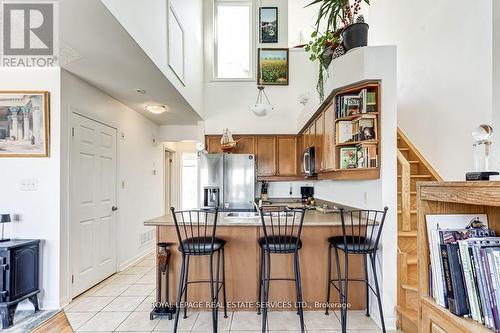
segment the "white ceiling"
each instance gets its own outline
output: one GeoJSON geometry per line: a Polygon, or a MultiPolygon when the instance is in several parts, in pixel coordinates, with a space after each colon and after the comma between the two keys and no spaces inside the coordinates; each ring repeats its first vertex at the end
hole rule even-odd
{"type": "Polygon", "coordinates": [[[184,125],[193,124],[202,119],[198,114],[155,65],[102,3],[98,0],[65,0],[60,2],[61,67],[69,71],[155,122],[162,125],[184,125]],[[145,104],[161,104],[168,105],[170,112],[159,115],[152,114],[144,109],[145,104]],[[135,89],[144,89],[147,94],[138,94],[135,89]]]}

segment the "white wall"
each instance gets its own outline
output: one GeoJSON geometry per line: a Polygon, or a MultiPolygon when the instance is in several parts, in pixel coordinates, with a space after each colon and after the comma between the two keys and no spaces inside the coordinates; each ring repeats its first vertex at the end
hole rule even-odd
{"type": "Polygon", "coordinates": [[[249,110],[249,106],[255,103],[258,92],[255,81],[237,82],[216,82],[210,81],[206,82],[205,111],[205,134],[221,134],[223,129],[227,127],[234,133],[241,133],[252,134],[259,133],[294,134],[298,131],[296,119],[302,107],[298,100],[303,93],[313,98],[317,95],[315,90],[318,67],[308,60],[308,54],[302,49],[290,49],[289,56],[290,71],[289,76],[291,83],[287,86],[266,86],[265,90],[275,110],[264,117],[258,117],[249,110]]]}
{"type": "MultiPolygon", "coordinates": [[[[113,127],[117,128],[118,136],[124,135],[124,139],[118,138],[118,216],[117,220],[118,230],[117,238],[118,242],[118,265],[120,270],[140,258],[145,254],[153,250],[154,240],[141,247],[139,243],[139,234],[151,228],[143,226],[143,221],[164,214],[164,158],[162,144],[153,145],[152,138],[159,138],[159,126],[68,72],[62,71],[62,99],[61,108],[64,119],[63,124],[64,134],[62,140],[62,178],[63,188],[67,191],[69,184],[69,165],[70,115],[74,112],[78,112],[113,127]],[[156,169],[156,176],[152,173],[156,169]],[[120,186],[125,182],[125,187],[120,186]]],[[[67,208],[68,203],[65,199],[66,209],[62,215],[62,223],[65,233],[63,237],[67,237],[69,218],[67,208]]],[[[60,279],[64,283],[69,275],[65,275],[60,279]]],[[[68,290],[66,285],[63,290],[68,297],[68,290]]],[[[69,274],[69,264],[64,273],[69,274]]],[[[67,243],[63,251],[68,252],[67,243]]]]}
{"type": "Polygon", "coordinates": [[[59,148],[61,139],[60,130],[61,125],[60,112],[60,70],[56,68],[10,68],[0,67],[0,90],[50,91],[50,158],[0,158],[0,183],[3,189],[0,193],[0,209],[1,213],[19,214],[20,220],[6,225],[6,236],[11,238],[42,239],[41,251],[40,304],[43,309],[58,309],[60,296],[59,290],[60,252],[60,179],[59,175],[61,158],[59,148]],[[21,191],[20,187],[22,179],[35,179],[38,184],[38,190],[29,192],[21,191]]]}
{"type": "Polygon", "coordinates": [[[446,0],[442,1],[424,0],[417,1],[407,0],[379,0],[372,3],[369,13],[369,44],[374,45],[394,44],[398,46],[398,125],[445,180],[464,180],[464,172],[473,170],[471,129],[482,123],[490,123],[492,119],[492,16],[491,11],[492,1],[460,1],[446,0]]]}
{"type": "Polygon", "coordinates": [[[148,0],[134,1],[112,0],[101,0],[104,4],[169,80],[190,104],[196,112],[203,116],[203,56],[203,34],[202,30],[203,18],[203,0],[192,0],[188,1],[182,0],[148,0]],[[170,2],[184,30],[185,78],[184,84],[182,84],[168,65],[167,46],[167,5],[170,2]]]}
{"type": "Polygon", "coordinates": [[[179,141],[189,141],[204,142],[204,123],[199,121],[197,125],[190,126],[184,125],[186,126],[178,125],[160,126],[160,142],[165,142],[170,141],[174,142],[179,141]]]}
{"type": "MultiPolygon", "coordinates": [[[[269,182],[268,193],[268,198],[291,198],[295,199],[297,198],[301,198],[301,194],[300,189],[301,186],[315,186],[316,181],[307,181],[287,181],[273,182],[269,182]],[[290,196],[290,187],[292,189],[292,193],[290,196]]],[[[262,183],[257,181],[256,186],[256,197],[260,197],[262,183]]]]}
{"type": "Polygon", "coordinates": [[[494,165],[495,170],[500,170],[500,3],[497,1],[493,1],[493,18],[492,22],[493,28],[493,34],[492,38],[493,44],[493,83],[492,88],[493,94],[492,117],[492,121],[494,132],[493,150],[495,155],[493,159],[497,162],[494,165]]]}

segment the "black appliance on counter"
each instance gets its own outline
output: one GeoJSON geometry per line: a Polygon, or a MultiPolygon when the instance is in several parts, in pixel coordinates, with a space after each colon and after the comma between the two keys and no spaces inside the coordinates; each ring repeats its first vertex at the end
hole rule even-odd
{"type": "Polygon", "coordinates": [[[310,186],[303,186],[300,188],[302,201],[306,201],[309,197],[314,197],[314,187],[310,186]]]}
{"type": "Polygon", "coordinates": [[[307,147],[304,152],[303,155],[303,171],[306,176],[307,177],[311,177],[316,175],[315,164],[315,147],[307,147]]]}
{"type": "Polygon", "coordinates": [[[34,306],[35,313],[39,311],[39,307],[37,295],[39,291],[39,248],[40,240],[30,240],[12,239],[12,240],[0,243],[0,312],[2,323],[2,329],[6,329],[12,325],[14,320],[14,314],[19,303],[27,298],[34,306]]]}

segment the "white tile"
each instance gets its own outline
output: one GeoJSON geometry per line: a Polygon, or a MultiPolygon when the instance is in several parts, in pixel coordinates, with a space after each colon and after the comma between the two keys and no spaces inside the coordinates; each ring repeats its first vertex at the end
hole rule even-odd
{"type": "Polygon", "coordinates": [[[157,262],[153,259],[152,259],[146,258],[148,259],[144,259],[137,263],[135,266],[142,267],[154,267],[156,263],[157,262]]]}
{"type": "Polygon", "coordinates": [[[121,294],[121,296],[149,296],[151,293],[155,288],[156,287],[152,284],[136,284],[132,285],[121,294]]]}
{"type": "MultiPolygon", "coordinates": [[[[191,331],[196,321],[198,316],[198,312],[188,312],[188,318],[184,319],[182,311],[179,317],[178,331],[191,331]]],[[[171,332],[173,331],[175,315],[172,320],[169,320],[165,317],[161,318],[157,325],[154,329],[154,332],[171,332]]],[[[211,330],[207,332],[211,332],[211,330]]]]}
{"type": "Polygon", "coordinates": [[[69,309],[64,311],[69,313],[74,312],[96,312],[101,310],[112,301],[116,297],[97,297],[91,296],[89,297],[85,297],[80,299],[73,304],[69,309]]]}
{"type": "Polygon", "coordinates": [[[124,274],[122,275],[117,275],[112,278],[107,284],[133,284],[139,280],[143,275],[141,274],[134,274],[130,275],[128,274],[124,274]]]}
{"type": "Polygon", "coordinates": [[[325,315],[325,311],[304,311],[304,320],[308,331],[311,330],[325,330],[340,329],[341,327],[340,322],[335,314],[332,310],[329,315],[325,315]]]}
{"type": "Polygon", "coordinates": [[[80,327],[79,332],[92,331],[113,331],[129,316],[130,312],[100,312],[93,317],[80,327]]]}
{"type": "Polygon", "coordinates": [[[116,311],[120,312],[121,311],[127,311],[129,312],[134,311],[145,298],[146,297],[142,296],[129,297],[120,296],[116,298],[102,310],[103,312],[116,311]]]}
{"type": "Polygon", "coordinates": [[[108,284],[103,287],[95,292],[91,295],[92,297],[97,296],[118,296],[131,286],[127,284],[108,284]]]}
{"type": "Polygon", "coordinates": [[[95,312],[83,312],[79,313],[65,313],[66,316],[73,330],[75,330],[75,331],[79,328],[97,313],[95,312]]]}
{"type": "Polygon", "coordinates": [[[132,312],[129,317],[126,318],[116,330],[125,332],[136,331],[146,331],[151,332],[159,322],[158,318],[153,319],[155,320],[150,320],[149,312],[132,312]]]}
{"type": "MultiPolygon", "coordinates": [[[[212,331],[212,312],[210,311],[199,312],[198,317],[193,327],[192,332],[208,332],[212,331]]],[[[218,331],[229,331],[232,319],[232,313],[228,312],[228,318],[224,318],[224,312],[220,310],[218,318],[218,331]]]]}
{"type": "Polygon", "coordinates": [[[286,311],[268,311],[269,325],[269,330],[273,331],[274,330],[285,330],[285,331],[289,330],[293,331],[295,330],[300,331],[300,321],[299,317],[296,312],[286,311]]]}
{"type": "Polygon", "coordinates": [[[151,297],[149,296],[145,298],[143,302],[139,304],[139,306],[133,311],[151,311],[153,308],[155,301],[156,303],[155,297],[151,297]]]}
{"type": "Polygon", "coordinates": [[[138,280],[135,284],[155,284],[156,280],[156,276],[154,275],[146,274],[138,280]]]}
{"type": "Polygon", "coordinates": [[[244,331],[253,330],[259,330],[261,327],[261,316],[256,313],[255,311],[249,312],[244,312],[238,311],[234,312],[232,321],[231,326],[231,331],[235,330],[236,331],[240,330],[244,331]]]}
{"type": "MultiPolygon", "coordinates": [[[[379,328],[376,324],[370,317],[366,317],[366,311],[362,310],[349,310],[347,314],[347,328],[354,330],[372,330],[375,332],[379,330],[379,328]]],[[[340,312],[335,310],[335,314],[340,318],[340,312]]]]}
{"type": "Polygon", "coordinates": [[[143,275],[149,272],[154,268],[152,267],[147,267],[133,266],[119,273],[119,275],[131,275],[139,274],[143,275]]]}

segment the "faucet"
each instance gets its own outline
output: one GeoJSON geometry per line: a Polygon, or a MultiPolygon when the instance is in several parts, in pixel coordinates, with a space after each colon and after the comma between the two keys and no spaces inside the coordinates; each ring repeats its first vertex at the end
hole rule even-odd
{"type": "Polygon", "coordinates": [[[260,210],[260,209],[262,202],[263,201],[259,200],[259,205],[254,201],[250,201],[251,204],[253,204],[257,212],[261,211],[260,210]]]}

